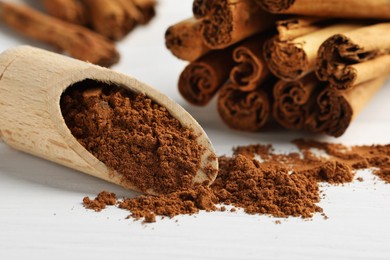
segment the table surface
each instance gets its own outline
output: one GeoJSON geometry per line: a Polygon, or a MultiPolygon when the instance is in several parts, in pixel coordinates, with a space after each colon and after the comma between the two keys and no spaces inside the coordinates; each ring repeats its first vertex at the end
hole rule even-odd
{"type": "MultiPolygon", "coordinates": [[[[133,196],[131,192],[95,178],[14,150],[0,142],[0,259],[36,259],[40,258],[67,259],[71,257],[97,259],[131,259],[326,259],[390,259],[390,187],[367,171],[359,171],[356,176],[364,177],[363,183],[357,181],[341,186],[322,186],[326,196],[319,204],[330,218],[325,220],[318,214],[308,221],[297,218],[280,219],[282,224],[275,224],[276,218],[256,215],[247,215],[240,211],[235,213],[221,212],[207,213],[203,212],[194,216],[178,216],[174,220],[166,219],[148,225],[124,219],[129,213],[115,208],[110,208],[100,213],[85,210],[80,202],[85,195],[92,196],[103,190],[115,192],[119,196],[133,196]]],[[[262,133],[251,134],[229,130],[218,117],[214,102],[204,109],[188,106],[179,95],[177,89],[177,78],[186,63],[175,58],[164,47],[164,32],[168,26],[191,15],[191,0],[161,0],[158,9],[158,14],[151,24],[143,28],[139,28],[118,44],[122,57],[121,62],[112,68],[133,76],[157,88],[177,101],[199,121],[213,142],[218,155],[231,154],[231,147],[259,143],[270,143],[285,152],[292,148],[290,141],[301,136],[319,140],[349,144],[390,144],[390,115],[389,110],[390,80],[349,128],[345,135],[337,139],[294,132],[288,132],[279,128],[267,128],[262,133]]],[[[0,31],[0,51],[21,44],[48,47],[28,40],[1,26],[0,31]]]]}

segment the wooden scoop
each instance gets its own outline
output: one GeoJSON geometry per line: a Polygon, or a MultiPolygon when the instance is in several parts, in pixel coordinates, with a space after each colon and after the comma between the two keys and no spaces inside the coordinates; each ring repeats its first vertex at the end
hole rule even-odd
{"type": "MultiPolygon", "coordinates": [[[[121,175],[106,166],[83,147],[72,134],[65,123],[61,112],[60,103],[61,94],[70,86],[86,79],[90,79],[116,85],[127,88],[136,93],[142,93],[169,111],[171,115],[181,122],[184,127],[194,130],[195,134],[199,135],[198,143],[206,148],[201,160],[201,165],[194,179],[194,183],[213,182],[217,176],[218,163],[214,150],[209,139],[201,127],[190,114],[168,97],[151,87],[144,84],[129,76],[104,68],[43,50],[27,46],[22,46],[5,51],[0,56],[0,139],[14,148],[72,168],[133,190],[140,191],[134,184],[121,182],[121,175]]],[[[148,193],[155,193],[151,189],[148,193]]]]}

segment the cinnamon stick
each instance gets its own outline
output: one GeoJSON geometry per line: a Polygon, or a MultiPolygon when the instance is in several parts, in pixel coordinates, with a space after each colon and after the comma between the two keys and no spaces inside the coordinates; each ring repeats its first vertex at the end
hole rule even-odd
{"type": "Polygon", "coordinates": [[[128,1],[132,1],[139,10],[141,12],[141,16],[137,18],[139,19],[136,21],[140,24],[146,24],[154,17],[156,13],[155,9],[157,4],[156,0],[130,0],[128,1]]]}
{"type": "Polygon", "coordinates": [[[133,2],[129,0],[82,0],[85,5],[86,5],[90,12],[90,17],[93,29],[101,34],[106,37],[115,40],[120,40],[130,32],[136,25],[138,20],[142,19],[142,15],[139,10],[133,2]]]}
{"type": "Polygon", "coordinates": [[[81,25],[86,25],[88,20],[88,13],[84,5],[78,0],[43,0],[43,4],[48,13],[53,16],[65,21],[76,24],[81,25]]]}
{"type": "Polygon", "coordinates": [[[313,32],[318,30],[324,27],[323,23],[329,22],[329,18],[317,17],[293,17],[288,19],[280,20],[276,21],[276,26],[278,38],[279,41],[285,41],[292,40],[300,36],[306,35],[313,32]]]}
{"type": "Polygon", "coordinates": [[[200,19],[206,17],[211,9],[215,1],[213,0],[194,0],[193,3],[192,9],[194,17],[198,19],[200,19]]]}
{"type": "MultiPolygon", "coordinates": [[[[252,132],[259,131],[265,124],[268,121],[270,113],[270,99],[266,92],[260,89],[260,87],[250,91],[241,91],[239,87],[235,86],[232,82],[227,82],[221,89],[218,96],[218,112],[222,119],[230,128],[243,131],[248,131],[252,132]]],[[[262,86],[262,88],[267,88],[266,86],[262,86]]]]}
{"type": "Polygon", "coordinates": [[[239,41],[257,33],[263,32],[269,29],[273,26],[277,17],[264,11],[252,0],[194,0],[193,9],[195,17],[202,20],[202,35],[206,46],[212,49],[221,49],[231,45],[239,41]]]}
{"type": "Polygon", "coordinates": [[[174,55],[182,60],[193,61],[199,58],[211,50],[203,43],[201,32],[201,20],[190,18],[169,27],[165,34],[165,40],[166,46],[172,53],[174,55]]]}
{"type": "Polygon", "coordinates": [[[204,106],[211,100],[219,89],[228,79],[230,71],[234,65],[234,62],[232,56],[233,47],[225,49],[213,51],[193,62],[188,65],[180,75],[178,84],[179,86],[179,91],[184,98],[193,105],[204,106]]]}
{"type": "Polygon", "coordinates": [[[75,58],[103,66],[110,66],[118,62],[119,58],[119,54],[116,49],[114,44],[105,38],[83,27],[65,22],[56,18],[40,13],[28,7],[16,5],[0,2],[0,20],[10,27],[25,35],[37,40],[47,43],[67,53],[71,56],[75,58]]]}
{"type": "Polygon", "coordinates": [[[271,71],[278,77],[284,80],[289,81],[297,80],[311,72],[315,69],[318,49],[323,42],[329,37],[335,34],[353,30],[362,26],[361,25],[355,24],[335,24],[333,25],[327,26],[303,36],[298,37],[292,40],[284,41],[279,40],[278,37],[274,37],[265,43],[264,48],[265,58],[271,71]]]}
{"type": "Polygon", "coordinates": [[[346,91],[340,91],[329,88],[325,88],[318,96],[316,101],[317,103],[315,111],[307,118],[306,125],[307,129],[315,133],[324,133],[336,137],[343,135],[351,123],[368,103],[377,91],[382,87],[386,77],[381,77],[363,83],[352,88],[346,91]]]}
{"type": "Polygon", "coordinates": [[[265,62],[263,55],[263,45],[267,37],[264,35],[258,35],[249,39],[244,42],[238,47],[233,51],[233,58],[236,64],[233,68],[230,73],[230,78],[231,82],[235,85],[242,91],[251,91],[255,89],[259,84],[261,82],[271,74],[265,62]]]}
{"type": "Polygon", "coordinates": [[[390,23],[381,23],[364,27],[356,30],[335,35],[331,37],[323,43],[319,49],[318,54],[316,73],[319,79],[323,81],[329,81],[335,87],[339,89],[347,89],[368,80],[387,73],[389,69],[389,55],[378,57],[390,53],[390,23]]]}
{"type": "Polygon", "coordinates": [[[301,130],[305,128],[305,124],[312,108],[312,106],[318,93],[323,87],[324,83],[320,82],[316,77],[314,73],[312,73],[299,80],[287,82],[288,81],[279,80],[274,87],[273,92],[274,97],[273,110],[273,117],[279,124],[288,129],[295,130],[301,130]]]}
{"type": "Polygon", "coordinates": [[[354,18],[390,19],[390,2],[387,0],[344,0],[340,1],[330,0],[255,0],[263,9],[271,13],[290,14],[294,14],[314,16],[327,17],[354,18]]]}

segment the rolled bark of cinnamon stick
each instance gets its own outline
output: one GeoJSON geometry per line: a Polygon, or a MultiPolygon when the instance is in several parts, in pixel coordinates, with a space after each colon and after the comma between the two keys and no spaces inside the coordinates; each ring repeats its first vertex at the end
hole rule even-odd
{"type": "Polygon", "coordinates": [[[141,19],[142,14],[140,12],[133,2],[128,0],[112,0],[108,1],[104,0],[82,0],[85,5],[86,5],[90,12],[90,17],[93,29],[101,34],[106,37],[115,40],[120,40],[130,32],[135,27],[137,23],[137,19],[141,19]]]}
{"type": "Polygon", "coordinates": [[[346,91],[340,91],[329,88],[325,88],[318,96],[316,101],[317,103],[315,111],[309,116],[306,122],[306,128],[310,131],[316,133],[324,133],[336,137],[343,135],[351,123],[368,103],[379,89],[382,87],[386,77],[381,77],[363,83],[352,88],[346,91]]]}
{"type": "Polygon", "coordinates": [[[222,85],[228,80],[230,71],[234,65],[234,62],[232,56],[233,47],[225,49],[213,51],[209,53],[197,60],[189,64],[180,75],[178,84],[181,95],[191,104],[199,106],[204,106],[211,100],[222,85]]]}
{"type": "Polygon", "coordinates": [[[137,21],[140,24],[146,24],[154,17],[156,13],[155,9],[157,4],[156,0],[128,0],[133,2],[139,10],[141,14],[137,21]]]}
{"type": "Polygon", "coordinates": [[[169,27],[165,34],[165,40],[166,46],[171,52],[174,55],[180,59],[185,60],[192,62],[209,52],[210,50],[203,42],[201,30],[202,21],[194,18],[190,18],[169,27]]]}
{"type": "Polygon", "coordinates": [[[390,23],[379,24],[368,26],[355,30],[335,35],[331,37],[323,43],[319,49],[316,68],[316,73],[319,79],[323,81],[329,81],[335,87],[341,89],[347,89],[368,80],[387,73],[389,66],[389,58],[386,54],[390,53],[390,23]]]}
{"type": "Polygon", "coordinates": [[[263,55],[263,45],[268,36],[264,35],[258,35],[249,39],[244,42],[233,51],[233,58],[236,64],[233,68],[230,73],[230,81],[237,87],[242,91],[252,91],[271,74],[265,62],[263,55]]]}
{"type": "Polygon", "coordinates": [[[65,22],[47,15],[42,14],[26,6],[13,5],[8,3],[0,2],[0,20],[10,27],[29,37],[46,43],[66,52],[72,57],[95,64],[108,67],[119,61],[119,54],[113,43],[100,35],[89,30],[83,27],[65,22]]]}
{"type": "Polygon", "coordinates": [[[86,25],[88,20],[88,13],[85,6],[78,0],[43,0],[43,4],[48,13],[53,16],[65,21],[76,24],[81,25],[86,25]]]}
{"type": "MultiPolygon", "coordinates": [[[[112,0],[110,1],[117,1],[120,6],[124,9],[126,18],[127,18],[127,21],[134,21],[135,25],[136,25],[142,22],[144,19],[143,15],[141,11],[135,3],[135,1],[133,0],[112,0]]],[[[147,0],[140,0],[139,3],[145,2],[147,0]]],[[[93,0],[95,1],[97,0],[93,0]]]]}
{"type": "Polygon", "coordinates": [[[212,49],[220,49],[225,48],[239,41],[257,33],[263,32],[269,29],[273,26],[277,17],[264,11],[252,0],[217,0],[211,1],[199,0],[195,0],[193,6],[194,13],[195,17],[203,20],[202,33],[205,44],[212,49]]]}
{"type": "Polygon", "coordinates": [[[386,19],[390,19],[390,2],[387,0],[344,0],[340,1],[334,0],[326,0],[328,1],[320,0],[254,0],[265,10],[272,13],[289,14],[293,14],[328,17],[353,18],[363,18],[386,19]]]}
{"type": "Polygon", "coordinates": [[[192,9],[194,17],[198,19],[205,18],[203,17],[207,16],[212,7],[212,6],[215,1],[213,0],[194,0],[193,3],[192,9]]]}
{"type": "Polygon", "coordinates": [[[302,36],[296,38],[292,40],[284,41],[280,41],[276,36],[265,43],[264,48],[265,58],[271,71],[278,77],[284,80],[289,81],[297,80],[316,69],[316,61],[318,49],[327,38],[337,33],[342,33],[346,31],[351,31],[357,28],[361,27],[361,25],[355,24],[334,24],[302,36]]]}
{"type": "Polygon", "coordinates": [[[321,17],[292,17],[292,18],[281,20],[276,21],[276,26],[278,38],[279,41],[285,41],[292,40],[296,38],[313,32],[325,27],[323,23],[329,22],[329,19],[321,17]]]}
{"type": "Polygon", "coordinates": [[[273,117],[279,124],[288,129],[295,130],[301,130],[305,128],[305,124],[319,91],[323,88],[324,83],[320,82],[316,77],[314,73],[312,73],[299,80],[287,82],[288,81],[279,80],[274,87],[273,92],[274,97],[273,110],[273,117]]]}
{"type": "Polygon", "coordinates": [[[268,88],[265,86],[259,87],[251,91],[243,91],[231,82],[226,82],[219,92],[218,99],[218,112],[222,119],[230,128],[243,131],[255,132],[261,129],[269,119],[271,102],[267,93],[260,88],[268,88]]]}

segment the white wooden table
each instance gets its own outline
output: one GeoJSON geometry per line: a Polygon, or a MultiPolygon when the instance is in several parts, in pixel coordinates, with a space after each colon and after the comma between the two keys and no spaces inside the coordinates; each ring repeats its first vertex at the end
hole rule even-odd
{"type": "MultiPolygon", "coordinates": [[[[276,219],[271,217],[228,212],[202,213],[195,216],[178,216],[173,220],[165,219],[154,224],[146,225],[124,218],[129,214],[113,207],[100,213],[85,210],[80,203],[85,195],[92,196],[103,190],[109,190],[121,196],[133,196],[130,192],[95,178],[16,151],[0,143],[0,259],[196,259],[390,259],[390,186],[375,178],[367,170],[356,173],[365,179],[362,183],[357,181],[343,186],[322,187],[327,197],[319,203],[330,219],[325,220],[318,214],[310,222],[297,218],[281,219],[281,224],[275,224],[276,219]]],[[[230,154],[233,146],[257,143],[272,143],[284,152],[292,149],[291,140],[305,135],[301,133],[289,133],[280,129],[266,129],[264,133],[250,134],[229,130],[217,116],[214,102],[206,108],[196,108],[188,106],[177,92],[176,86],[178,75],[186,64],[175,58],[165,49],[163,35],[168,26],[191,15],[191,0],[161,0],[156,19],[147,28],[139,28],[119,44],[122,60],[114,69],[127,73],[159,89],[184,106],[204,127],[214,144],[219,155],[230,154]]],[[[390,80],[342,137],[338,139],[310,136],[319,140],[352,144],[390,143],[390,80]]],[[[0,51],[19,44],[41,45],[23,38],[0,26],[0,51]]]]}

